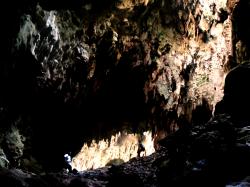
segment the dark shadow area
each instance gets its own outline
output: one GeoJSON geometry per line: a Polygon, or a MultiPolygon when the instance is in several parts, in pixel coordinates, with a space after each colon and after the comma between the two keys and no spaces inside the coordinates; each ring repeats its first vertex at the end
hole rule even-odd
{"type": "Polygon", "coordinates": [[[195,125],[204,125],[212,116],[212,108],[209,104],[208,101],[204,98],[202,98],[202,104],[197,106],[196,107],[192,112],[192,124],[195,125]]]}
{"type": "Polygon", "coordinates": [[[250,95],[249,89],[250,75],[249,77],[250,71],[250,67],[249,62],[245,62],[245,63],[238,66],[231,70],[226,77],[225,81],[224,94],[223,100],[224,104],[224,108],[225,112],[231,114],[233,117],[238,118],[245,119],[249,119],[250,113],[248,109],[247,109],[250,104],[249,94],[250,95]]]}
{"type": "Polygon", "coordinates": [[[250,19],[249,6],[249,1],[247,0],[240,0],[237,4],[234,10],[233,15],[233,24],[235,28],[235,32],[236,38],[242,40],[247,43],[248,47],[249,46],[250,38],[249,34],[250,30],[250,28],[249,24],[245,24],[245,20],[249,20],[250,19]]]}
{"type": "Polygon", "coordinates": [[[233,12],[232,18],[233,24],[233,32],[234,54],[235,57],[236,53],[236,44],[239,40],[242,41],[243,44],[246,45],[246,54],[245,58],[248,59],[249,59],[250,55],[250,34],[249,36],[250,30],[250,25],[248,24],[246,24],[246,20],[248,20],[250,19],[250,15],[249,8],[250,10],[250,5],[248,0],[240,0],[237,4],[233,12]]]}
{"type": "Polygon", "coordinates": [[[249,89],[250,76],[249,75],[250,71],[249,70],[250,64],[249,66],[249,61],[240,61],[242,60],[249,59],[250,55],[250,25],[246,24],[246,20],[250,20],[250,15],[249,8],[250,10],[250,5],[248,0],[242,0],[237,3],[232,15],[233,31],[233,47],[234,55],[229,57],[229,67],[230,71],[225,79],[224,94],[223,100],[217,103],[215,110],[215,114],[226,113],[230,114],[234,119],[239,120],[249,120],[250,113],[248,109],[247,109],[250,103],[249,94],[250,94],[249,89]],[[236,46],[237,42],[241,44],[240,46],[236,46]],[[235,65],[238,63],[238,66],[235,65]]]}

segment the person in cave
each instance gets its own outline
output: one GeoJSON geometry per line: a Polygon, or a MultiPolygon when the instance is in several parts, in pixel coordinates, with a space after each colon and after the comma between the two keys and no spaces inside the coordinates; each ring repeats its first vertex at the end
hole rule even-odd
{"type": "Polygon", "coordinates": [[[139,140],[137,153],[137,157],[140,157],[141,152],[144,152],[145,150],[145,149],[144,145],[143,145],[141,140],[139,140]]]}
{"type": "Polygon", "coordinates": [[[71,160],[72,162],[70,154],[66,153],[65,155],[64,153],[64,167],[66,170],[66,171],[71,173],[72,171],[72,169],[71,160]]]}

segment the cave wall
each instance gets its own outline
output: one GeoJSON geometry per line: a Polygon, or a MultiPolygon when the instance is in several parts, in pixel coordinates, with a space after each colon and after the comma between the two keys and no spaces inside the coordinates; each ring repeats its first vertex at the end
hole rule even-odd
{"type": "Polygon", "coordinates": [[[250,11],[249,13],[250,6],[250,2],[245,0],[239,1],[229,1],[228,5],[232,19],[232,37],[233,55],[231,58],[231,69],[227,75],[225,80],[224,93],[223,99],[217,104],[215,113],[229,113],[233,120],[238,121],[249,121],[249,110],[245,109],[249,107],[249,99],[248,97],[249,93],[248,89],[249,81],[249,61],[250,47],[249,43],[250,39],[249,34],[250,29],[250,25],[246,24],[244,20],[248,20],[250,17],[250,11]]]}
{"type": "MultiPolygon", "coordinates": [[[[100,2],[94,1],[80,1],[76,0],[66,3],[44,0],[33,2],[29,0],[15,4],[9,3],[6,8],[13,14],[3,22],[9,30],[5,30],[4,46],[4,59],[1,64],[1,83],[3,90],[0,96],[2,141],[6,145],[7,132],[11,132],[12,127],[17,127],[18,133],[26,137],[24,144],[24,152],[18,156],[31,160],[30,154],[45,166],[59,168],[61,163],[57,160],[66,151],[77,152],[85,141],[92,137],[101,138],[123,128],[133,132],[148,129],[155,131],[163,129],[169,133],[176,130],[183,117],[190,123],[198,124],[206,122],[211,116],[215,105],[223,96],[224,77],[230,68],[232,54],[233,56],[231,13],[226,0],[217,1],[187,0],[138,0],[134,1],[126,0],[115,2],[109,0],[100,2]],[[47,154],[48,150],[54,154],[47,154]]],[[[10,152],[9,157],[14,157],[10,152]]]]}
{"type": "Polygon", "coordinates": [[[249,55],[250,45],[249,43],[250,39],[249,34],[250,28],[249,24],[246,24],[244,20],[248,20],[250,17],[249,11],[250,5],[249,1],[245,0],[241,0],[236,3],[234,8],[232,12],[233,28],[233,40],[234,52],[235,60],[239,63],[249,60],[249,55]]]}

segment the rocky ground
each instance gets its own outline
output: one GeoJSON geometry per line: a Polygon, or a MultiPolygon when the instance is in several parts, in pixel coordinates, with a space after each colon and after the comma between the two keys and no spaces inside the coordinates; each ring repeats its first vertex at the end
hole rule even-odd
{"type": "MultiPolygon", "coordinates": [[[[235,186],[239,185],[246,186],[250,185],[249,181],[250,173],[249,167],[250,165],[250,145],[249,141],[250,133],[250,121],[242,121],[233,122],[229,115],[223,114],[214,117],[204,126],[197,126],[190,129],[180,129],[175,133],[160,141],[160,143],[163,147],[148,157],[135,158],[126,163],[119,165],[113,165],[98,169],[75,173],[68,173],[62,170],[61,172],[36,174],[18,169],[0,169],[1,186],[15,187],[42,186],[40,187],[59,186],[77,186],[99,187],[108,186],[144,186],[148,187],[159,186],[181,186],[185,185],[192,186],[235,186]]],[[[1,159],[2,163],[5,160],[1,159]]]]}

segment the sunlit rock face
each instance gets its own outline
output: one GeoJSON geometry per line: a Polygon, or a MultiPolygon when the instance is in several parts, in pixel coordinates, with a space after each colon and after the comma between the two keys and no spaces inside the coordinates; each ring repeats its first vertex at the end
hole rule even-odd
{"type": "MultiPolygon", "coordinates": [[[[162,2],[162,7],[169,7],[172,11],[165,11],[164,17],[157,21],[155,20],[157,16],[151,16],[151,32],[158,36],[159,41],[157,64],[157,69],[151,74],[154,82],[150,82],[146,87],[147,91],[153,88],[162,96],[162,104],[166,110],[176,110],[178,116],[185,115],[192,122],[192,113],[197,105],[203,105],[206,101],[212,110],[216,103],[220,100],[223,95],[224,78],[228,61],[228,57],[232,54],[231,37],[231,23],[230,18],[227,14],[226,1],[204,1],[184,2],[180,1],[172,4],[170,8],[169,4],[162,2]],[[169,46],[169,51],[164,53],[165,46],[169,46]],[[166,21],[164,25],[155,25],[160,22],[166,21]],[[174,19],[169,14],[175,14],[176,18],[174,19]],[[177,21],[178,26],[174,25],[177,21]]],[[[161,11],[154,14],[164,14],[161,11]]]]}
{"type": "MultiPolygon", "coordinates": [[[[3,76],[7,83],[4,87],[2,103],[6,106],[14,121],[20,118],[24,134],[32,140],[28,147],[24,148],[24,154],[34,154],[37,159],[50,168],[52,163],[61,168],[58,159],[66,151],[78,152],[84,143],[96,138],[96,147],[100,139],[110,138],[110,134],[115,134],[125,127],[127,131],[133,133],[146,131],[150,129],[160,138],[159,132],[165,131],[169,133],[176,130],[184,117],[187,123],[203,124],[211,117],[215,105],[223,96],[224,77],[230,66],[230,55],[233,55],[231,13],[226,0],[194,0],[190,1],[182,0],[139,0],[135,1],[125,0],[115,2],[109,1],[105,3],[87,1],[81,2],[76,0],[65,4],[54,1],[45,1],[37,2],[19,8],[13,23],[17,25],[11,33],[11,46],[8,59],[3,67],[4,71],[3,76]],[[48,156],[47,152],[55,153],[48,156]]],[[[92,165],[85,168],[95,167],[92,165]]]]}
{"type": "Polygon", "coordinates": [[[112,163],[119,159],[121,163],[129,161],[131,158],[143,156],[147,156],[151,154],[155,151],[153,138],[151,132],[147,131],[148,132],[144,132],[141,138],[141,142],[145,150],[138,151],[139,139],[137,134],[119,133],[109,139],[97,141],[93,140],[90,145],[84,144],[81,150],[73,159],[72,163],[72,167],[78,170],[78,171],[82,171],[88,169],[94,169],[98,168],[103,167],[109,164],[116,164],[112,163]]]}

